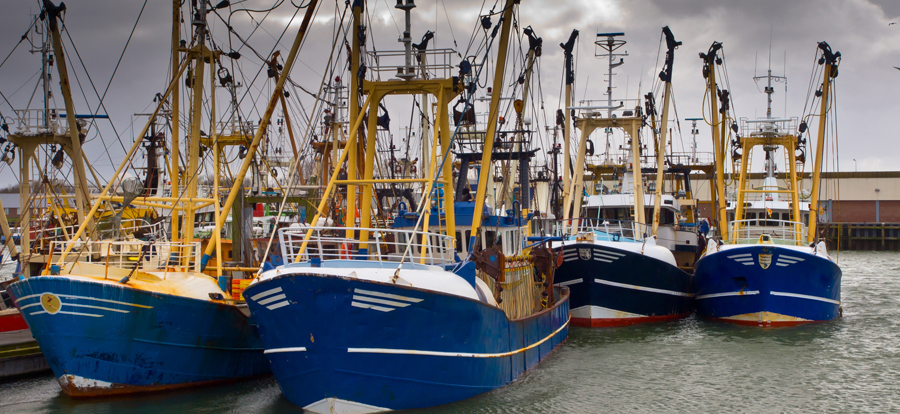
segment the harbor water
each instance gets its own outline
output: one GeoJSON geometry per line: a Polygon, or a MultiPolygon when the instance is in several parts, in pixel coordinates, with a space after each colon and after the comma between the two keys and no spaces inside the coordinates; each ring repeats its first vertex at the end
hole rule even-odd
{"type": "MultiPolygon", "coordinates": [[[[843,317],[834,321],[789,328],[755,328],[700,320],[694,316],[675,322],[606,329],[571,328],[569,340],[537,367],[512,384],[471,399],[421,412],[441,413],[708,412],[900,412],[900,253],[880,252],[841,252],[843,317]]],[[[246,413],[289,413],[302,411],[282,397],[277,384],[271,376],[232,384],[137,396],[75,400],[64,395],[52,375],[48,374],[0,384],[0,413],[246,413]]]]}

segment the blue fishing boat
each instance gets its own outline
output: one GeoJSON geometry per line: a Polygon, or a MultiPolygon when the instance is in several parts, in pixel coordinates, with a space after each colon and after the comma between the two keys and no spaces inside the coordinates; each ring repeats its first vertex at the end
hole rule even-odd
{"type": "MultiPolygon", "coordinates": [[[[48,263],[41,274],[13,283],[8,289],[65,393],[79,397],[153,391],[242,379],[270,372],[256,327],[245,304],[233,300],[228,293],[220,237],[226,214],[238,193],[257,146],[261,140],[318,3],[312,0],[281,72],[271,71],[277,79],[266,113],[255,132],[249,150],[223,207],[220,211],[218,153],[210,196],[199,195],[197,175],[200,171],[201,115],[191,116],[184,166],[179,156],[173,156],[171,171],[187,170],[183,190],[175,176],[171,197],[149,196],[138,178],[123,178],[123,174],[144,142],[136,139],[110,181],[99,193],[81,225],[64,241],[55,241],[50,244],[48,263]],[[176,241],[169,241],[167,233],[145,235],[123,234],[117,224],[125,208],[133,203],[170,211],[176,241]],[[207,248],[219,251],[214,266],[204,270],[210,255],[201,255],[201,242],[194,240],[194,213],[207,206],[213,206],[217,224],[207,248]],[[112,218],[111,236],[100,238],[94,218],[102,204],[121,203],[121,210],[112,218]]],[[[171,96],[175,96],[186,72],[192,96],[191,114],[201,114],[204,101],[204,86],[209,81],[211,91],[220,86],[235,89],[234,79],[223,66],[214,67],[226,55],[207,44],[207,2],[194,3],[184,16],[193,16],[194,41],[186,46],[177,42],[181,11],[176,1],[172,79],[139,136],[145,137],[171,96]],[[220,76],[217,82],[207,75],[214,70],[220,76]]],[[[57,21],[64,8],[44,1],[44,14],[48,17],[62,84],[67,83],[57,21]]],[[[178,131],[181,114],[172,114],[172,130],[178,131]]],[[[73,112],[70,95],[66,94],[67,111],[73,112]]],[[[214,110],[208,116],[215,122],[214,110]]]]}
{"type": "MultiPolygon", "coordinates": [[[[473,92],[456,87],[457,80],[428,78],[421,67],[413,64],[409,37],[404,38],[406,66],[388,66],[401,80],[363,81],[353,76],[350,91],[359,88],[368,99],[360,106],[355,93],[351,95],[349,137],[355,137],[368,110],[366,171],[357,171],[354,162],[347,163],[347,179],[339,179],[341,163],[359,150],[351,139],[343,150],[316,211],[322,212],[339,186],[347,185],[346,223],[358,223],[358,227],[305,227],[279,230],[279,244],[285,265],[263,271],[244,292],[274,374],[286,399],[306,410],[319,413],[366,412],[429,407],[461,400],[505,385],[542,360],[568,337],[568,288],[552,286],[553,260],[548,250],[525,252],[525,213],[501,217],[485,212],[486,185],[479,185],[474,200],[455,204],[451,164],[448,160],[456,135],[449,127],[448,109],[459,94],[469,109],[473,92]],[[377,110],[384,95],[421,95],[436,97],[435,140],[441,143],[423,154],[431,162],[424,179],[374,178],[377,110]],[[372,202],[376,184],[394,184],[423,182],[418,209],[400,214],[393,229],[372,228],[372,202]],[[460,261],[457,239],[470,238],[465,244],[470,256],[460,261]],[[354,207],[357,188],[362,187],[359,212],[354,207]],[[455,212],[467,209],[462,218],[457,226],[455,212]]],[[[486,132],[480,135],[482,166],[490,165],[494,138],[497,134],[499,98],[515,2],[509,1],[503,10],[499,41],[499,53],[486,132]]],[[[354,27],[350,73],[357,73],[361,45],[359,33],[363,3],[353,3],[354,27]]],[[[433,52],[417,44],[416,61],[434,61],[433,52]]],[[[408,34],[412,1],[396,4],[406,15],[408,34]]],[[[477,183],[491,183],[490,168],[483,167],[477,183]]],[[[469,72],[465,83],[477,84],[477,76],[469,72]]],[[[405,56],[402,52],[381,51],[387,56],[405,56]]],[[[321,223],[319,213],[312,222],[321,223]]]]}
{"type": "MultiPolygon", "coordinates": [[[[812,187],[808,200],[802,200],[797,176],[805,160],[806,122],[793,118],[773,118],[771,112],[773,74],[758,78],[767,80],[768,110],[765,118],[753,120],[741,119],[742,126],[732,156],[740,170],[734,204],[725,201],[722,160],[717,160],[718,202],[718,229],[724,229],[716,239],[711,240],[699,261],[695,273],[697,309],[700,316],[740,324],[759,326],[787,326],[811,322],[833,320],[841,315],[841,269],[828,253],[824,240],[819,238],[817,217],[822,159],[825,140],[825,124],[829,110],[834,103],[829,92],[840,61],[840,52],[834,53],[826,42],[818,44],[818,64],[821,70],[822,84],[812,99],[820,101],[821,112],[814,115],[820,120],[813,171],[812,187]],[[766,178],[762,188],[750,188],[748,177],[751,151],[756,146],[763,146],[766,153],[766,178]],[[782,149],[785,156],[787,188],[777,186],[775,157],[777,149],[782,149]],[[789,198],[790,202],[779,200],[781,194],[789,198]]],[[[701,55],[710,90],[716,90],[714,63],[722,44],[714,43],[707,54],[701,55]]],[[[716,100],[712,99],[713,124],[717,122],[716,100]]],[[[717,135],[714,139],[717,146],[721,143],[717,135]]],[[[732,130],[737,133],[738,129],[735,123],[732,130]]]]}

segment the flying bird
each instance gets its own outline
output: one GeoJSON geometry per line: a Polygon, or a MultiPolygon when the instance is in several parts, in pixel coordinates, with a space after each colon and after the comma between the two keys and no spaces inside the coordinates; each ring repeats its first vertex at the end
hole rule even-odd
{"type": "Polygon", "coordinates": [[[892,22],[888,24],[890,25],[889,26],[898,24],[896,22],[892,22]]]}
{"type": "Polygon", "coordinates": [[[900,67],[894,66],[895,69],[900,70],[900,67]]]}

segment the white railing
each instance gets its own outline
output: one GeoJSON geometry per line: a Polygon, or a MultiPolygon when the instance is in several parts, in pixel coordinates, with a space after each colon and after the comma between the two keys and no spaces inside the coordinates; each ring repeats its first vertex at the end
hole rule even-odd
{"type": "Polygon", "coordinates": [[[63,109],[54,109],[49,109],[49,125],[45,125],[45,113],[44,109],[20,109],[14,110],[16,114],[16,134],[31,134],[48,133],[58,135],[64,135],[68,133],[68,127],[67,118],[58,116],[66,111],[63,109]]]}
{"type": "Polygon", "coordinates": [[[639,241],[650,235],[650,228],[648,225],[626,220],[618,220],[587,218],[577,218],[579,219],[555,220],[531,220],[537,228],[535,234],[548,234],[556,236],[562,235],[563,225],[565,226],[566,235],[589,232],[601,232],[606,234],[595,234],[593,238],[602,240],[617,241],[624,239],[628,239],[639,241]]]}
{"type": "Polygon", "coordinates": [[[186,243],[172,242],[158,242],[124,241],[108,242],[104,241],[87,243],[80,241],[72,241],[52,242],[53,252],[63,251],[68,245],[72,244],[72,251],[67,255],[67,259],[73,259],[80,262],[93,263],[121,269],[131,270],[135,269],[146,272],[155,271],[182,271],[191,270],[199,273],[201,269],[201,242],[186,243]]]}
{"type": "Polygon", "coordinates": [[[729,230],[735,244],[749,244],[759,242],[762,235],[768,235],[772,242],[776,244],[804,245],[805,226],[799,222],[783,220],[774,220],[770,219],[758,220],[751,219],[749,220],[738,220],[729,223],[729,230]]]}
{"type": "MultiPolygon", "coordinates": [[[[413,51],[412,65],[416,71],[417,76],[422,77],[421,70],[423,65],[418,62],[417,57],[424,58],[425,63],[424,67],[425,71],[439,78],[448,78],[455,74],[454,70],[459,60],[457,51],[453,49],[443,48],[436,49],[427,49],[423,52],[413,51]]],[[[405,50],[392,50],[390,51],[372,51],[366,52],[375,63],[368,66],[368,70],[377,73],[383,73],[397,72],[399,67],[405,66],[405,50]]]]}
{"type": "Polygon", "coordinates": [[[353,260],[367,260],[385,262],[407,262],[440,265],[456,263],[454,238],[447,235],[405,230],[362,228],[317,227],[285,228],[279,230],[282,254],[286,263],[344,259],[353,260]],[[307,232],[313,232],[305,250],[300,252],[307,232]],[[369,232],[369,240],[364,243],[359,240],[360,232],[369,232]],[[350,238],[346,237],[348,230],[352,231],[354,236],[350,238]]]}
{"type": "Polygon", "coordinates": [[[790,118],[766,119],[756,119],[740,118],[741,130],[741,137],[762,136],[796,135],[798,131],[798,117],[792,117],[790,118]]]}

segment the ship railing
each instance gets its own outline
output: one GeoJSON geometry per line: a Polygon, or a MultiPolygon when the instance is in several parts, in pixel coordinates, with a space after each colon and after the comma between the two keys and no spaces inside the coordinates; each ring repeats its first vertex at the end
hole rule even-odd
{"type": "Polygon", "coordinates": [[[407,262],[434,265],[446,265],[456,263],[455,246],[455,239],[451,236],[440,234],[406,230],[365,228],[319,227],[294,227],[279,229],[282,254],[285,262],[313,262],[327,260],[365,260],[396,263],[407,262]],[[360,232],[369,232],[369,239],[366,243],[360,240],[360,232]],[[307,232],[312,232],[305,250],[301,250],[307,232]],[[345,237],[349,231],[354,237],[345,237]]]}
{"type": "MultiPolygon", "coordinates": [[[[458,53],[455,49],[445,48],[435,48],[422,51],[413,51],[414,58],[424,58],[424,68],[426,72],[438,78],[448,79],[455,74],[454,71],[458,62],[458,53]]],[[[374,71],[380,78],[381,72],[392,73],[398,73],[399,69],[405,66],[405,50],[392,50],[388,51],[368,51],[366,52],[375,63],[367,67],[369,71],[374,71]]],[[[418,59],[414,59],[413,64],[417,77],[421,78],[423,65],[418,63],[418,59]]]]}
{"type": "MultiPolygon", "coordinates": [[[[98,223],[98,240],[112,240],[125,235],[133,235],[137,233],[145,237],[149,236],[156,240],[165,240],[168,238],[165,223],[162,221],[155,223],[147,223],[144,219],[124,219],[118,228],[103,228],[103,222],[98,223]]],[[[72,226],[60,226],[44,228],[32,228],[30,231],[30,237],[34,251],[44,251],[48,248],[53,247],[54,243],[70,241],[72,235],[77,232],[79,226],[74,225],[72,226]]]]}
{"type": "Polygon", "coordinates": [[[54,252],[64,251],[71,243],[73,253],[67,256],[67,260],[90,263],[128,270],[139,270],[144,272],[175,271],[191,271],[199,273],[201,269],[201,242],[195,242],[189,243],[164,241],[160,242],[130,241],[103,241],[85,242],[81,240],[74,241],[57,241],[52,244],[54,252]]]}
{"type": "MultiPolygon", "coordinates": [[[[53,108],[49,110],[49,126],[46,122],[44,109],[15,109],[16,117],[16,134],[26,135],[27,134],[41,134],[68,135],[68,124],[67,117],[61,115],[66,115],[65,109],[53,108]]],[[[76,120],[82,129],[79,133],[86,133],[87,122],[82,119],[76,120]]]]}
{"type": "Polygon", "coordinates": [[[532,219],[533,233],[552,236],[571,235],[589,232],[594,233],[594,239],[613,241],[628,240],[640,241],[650,235],[650,226],[633,221],[590,218],[580,218],[576,219],[532,219]]]}
{"type": "Polygon", "coordinates": [[[764,118],[754,119],[749,119],[743,116],[740,120],[740,126],[741,136],[746,137],[780,136],[783,135],[797,135],[799,122],[797,117],[785,118],[776,118],[768,119],[764,118]]]}
{"type": "Polygon", "coordinates": [[[804,240],[805,232],[803,223],[794,221],[784,220],[765,219],[761,220],[748,219],[746,220],[739,220],[729,223],[729,228],[733,243],[738,244],[752,244],[760,242],[763,235],[767,235],[770,240],[775,244],[800,245],[805,244],[804,240]]]}

